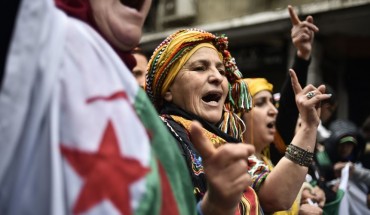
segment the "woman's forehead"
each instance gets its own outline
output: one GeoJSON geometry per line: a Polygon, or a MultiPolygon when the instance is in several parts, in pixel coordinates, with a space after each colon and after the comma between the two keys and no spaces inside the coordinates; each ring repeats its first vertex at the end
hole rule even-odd
{"type": "Polygon", "coordinates": [[[221,63],[222,63],[221,59],[217,51],[214,49],[207,47],[203,47],[194,52],[194,54],[190,57],[188,62],[203,60],[208,60],[217,61],[221,63]]]}
{"type": "Polygon", "coordinates": [[[259,92],[255,94],[253,98],[257,99],[255,98],[268,97],[273,97],[272,93],[270,91],[266,90],[263,90],[259,91],[259,92]]]}

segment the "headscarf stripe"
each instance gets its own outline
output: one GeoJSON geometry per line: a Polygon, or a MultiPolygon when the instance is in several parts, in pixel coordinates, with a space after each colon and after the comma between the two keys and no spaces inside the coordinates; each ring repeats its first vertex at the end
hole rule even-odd
{"type": "MultiPolygon", "coordinates": [[[[220,124],[227,125],[235,134],[239,135],[243,129],[236,114],[237,112],[248,111],[252,108],[252,99],[246,83],[241,81],[242,75],[237,66],[235,60],[227,49],[228,49],[228,38],[223,34],[218,36],[202,30],[196,29],[184,29],[176,32],[166,38],[155,50],[148,64],[148,72],[146,79],[145,89],[152,102],[158,111],[160,111],[164,102],[163,97],[164,94],[171,85],[177,74],[183,65],[177,65],[187,61],[186,57],[190,57],[192,55],[187,56],[187,54],[200,44],[207,43],[212,44],[222,57],[225,68],[225,75],[229,83],[229,93],[225,103],[224,116],[227,121],[220,124]],[[179,60],[183,58],[186,60],[179,60]]],[[[240,136],[233,136],[240,139],[240,136]]]]}
{"type": "MultiPolygon", "coordinates": [[[[223,61],[226,69],[226,76],[230,84],[229,90],[230,89],[227,103],[232,103],[229,107],[232,111],[249,110],[251,107],[251,97],[248,92],[246,84],[239,80],[243,77],[236,65],[235,60],[227,49],[228,49],[228,38],[224,35],[217,36],[211,33],[197,29],[182,29],[167,37],[155,50],[149,62],[147,79],[145,88],[151,100],[157,109],[160,110],[163,103],[162,94],[163,90],[163,86],[169,76],[169,72],[174,73],[179,72],[173,70],[173,65],[182,57],[189,52],[200,43],[211,43],[223,57],[223,61]]],[[[166,84],[167,87],[170,84],[166,84]]]]}

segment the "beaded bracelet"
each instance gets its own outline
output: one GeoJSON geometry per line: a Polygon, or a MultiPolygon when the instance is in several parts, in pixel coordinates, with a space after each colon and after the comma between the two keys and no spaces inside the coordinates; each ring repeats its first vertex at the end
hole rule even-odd
{"type": "Polygon", "coordinates": [[[313,159],[314,153],[307,150],[305,150],[292,144],[290,144],[287,148],[284,156],[293,162],[302,166],[309,167],[311,164],[313,159]]]}

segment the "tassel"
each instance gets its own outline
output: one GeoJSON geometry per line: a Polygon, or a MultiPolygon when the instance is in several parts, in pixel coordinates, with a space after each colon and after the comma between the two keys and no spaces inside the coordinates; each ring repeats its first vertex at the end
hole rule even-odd
{"type": "Polygon", "coordinates": [[[235,81],[235,83],[230,86],[230,90],[229,99],[232,100],[231,102],[234,107],[236,112],[238,113],[242,113],[242,112],[251,110],[252,106],[252,97],[248,89],[248,87],[246,83],[241,79],[235,81]]]}
{"type": "Polygon", "coordinates": [[[223,122],[220,124],[219,128],[225,133],[239,140],[242,140],[242,136],[245,130],[245,125],[243,121],[235,112],[230,110],[230,106],[227,104],[225,104],[224,108],[224,112],[223,116],[224,116],[223,122]]]}

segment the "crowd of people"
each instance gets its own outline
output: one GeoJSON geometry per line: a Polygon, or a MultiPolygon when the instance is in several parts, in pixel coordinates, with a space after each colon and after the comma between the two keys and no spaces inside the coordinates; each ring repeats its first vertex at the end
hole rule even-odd
{"type": "MultiPolygon", "coordinates": [[[[345,166],[350,166],[350,179],[365,197],[355,207],[347,209],[349,214],[358,214],[370,209],[369,181],[370,173],[366,147],[370,120],[365,121],[362,131],[350,122],[338,120],[326,126],[325,122],[336,109],[335,93],[325,86],[306,83],[315,33],[319,31],[311,15],[300,21],[293,7],[288,6],[292,26],[291,39],[297,51],[292,68],[288,72],[280,94],[279,107],[275,106],[273,85],[263,77],[243,77],[228,47],[229,40],[226,35],[216,35],[201,29],[181,29],[168,36],[154,51],[148,60],[139,47],[143,24],[151,5],[151,0],[135,1],[105,0],[20,0],[6,3],[7,8],[0,60],[1,69],[0,84],[0,214],[172,214],[224,215],[269,214],[329,214],[328,205],[338,200],[338,181],[345,166]]],[[[349,200],[357,195],[348,195],[349,200]]]]}

